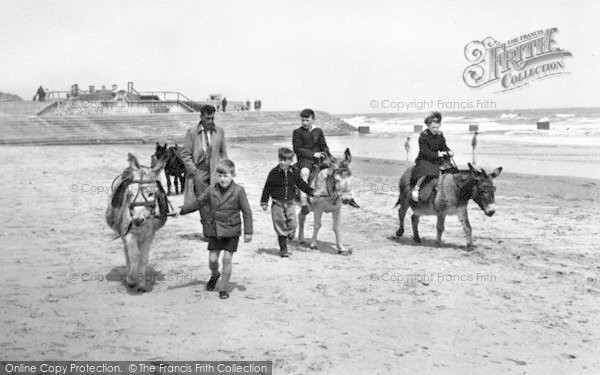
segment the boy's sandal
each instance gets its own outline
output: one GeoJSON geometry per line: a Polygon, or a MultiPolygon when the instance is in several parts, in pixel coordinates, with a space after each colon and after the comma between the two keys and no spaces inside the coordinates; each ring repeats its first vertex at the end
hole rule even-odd
{"type": "Polygon", "coordinates": [[[226,291],[220,291],[219,294],[219,298],[221,299],[225,299],[229,298],[229,293],[226,291]]]}

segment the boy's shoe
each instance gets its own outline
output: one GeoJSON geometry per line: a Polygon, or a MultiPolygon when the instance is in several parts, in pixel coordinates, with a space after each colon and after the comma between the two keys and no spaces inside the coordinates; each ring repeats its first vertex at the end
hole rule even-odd
{"type": "Polygon", "coordinates": [[[214,291],[216,285],[218,280],[220,277],[220,273],[215,274],[217,275],[211,276],[211,278],[209,280],[206,285],[206,290],[209,291],[214,291]]]}
{"type": "Polygon", "coordinates": [[[219,298],[222,299],[228,299],[229,297],[229,293],[226,291],[220,291],[219,294],[219,298]]]}
{"type": "Polygon", "coordinates": [[[287,250],[280,250],[280,256],[283,257],[289,257],[289,254],[287,250]]]}

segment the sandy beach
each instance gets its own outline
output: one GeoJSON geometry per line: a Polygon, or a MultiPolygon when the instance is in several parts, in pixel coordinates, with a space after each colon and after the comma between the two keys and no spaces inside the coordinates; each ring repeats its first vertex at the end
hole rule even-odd
{"type": "MultiPolygon", "coordinates": [[[[197,214],[170,220],[157,234],[151,250],[149,266],[155,281],[150,293],[134,294],[120,280],[125,268],[122,246],[103,220],[110,183],[125,167],[128,151],[148,165],[153,145],[45,146],[7,146],[0,148],[5,189],[1,197],[0,241],[4,260],[0,266],[0,322],[0,351],[2,358],[14,360],[70,359],[77,360],[273,360],[275,374],[441,373],[548,374],[600,373],[600,257],[598,253],[600,180],[502,173],[496,180],[496,215],[488,219],[472,201],[469,211],[476,251],[466,252],[463,232],[457,217],[448,217],[442,247],[434,247],[435,217],[421,218],[422,245],[413,243],[408,219],[404,238],[393,238],[399,222],[394,206],[399,176],[409,164],[405,162],[355,158],[352,163],[355,197],[361,208],[343,207],[344,244],[354,252],[347,258],[336,254],[330,216],[325,216],[318,251],[294,243],[291,259],[279,258],[269,212],[262,212],[258,201],[269,169],[277,163],[275,142],[230,143],[228,153],[238,166],[236,181],[246,188],[256,222],[253,242],[241,245],[234,257],[231,298],[224,301],[204,288],[208,275],[206,243],[199,240],[200,223],[197,214]]],[[[176,207],[182,203],[182,195],[170,198],[176,207]]],[[[312,218],[308,219],[307,237],[312,234],[312,218]]]]}

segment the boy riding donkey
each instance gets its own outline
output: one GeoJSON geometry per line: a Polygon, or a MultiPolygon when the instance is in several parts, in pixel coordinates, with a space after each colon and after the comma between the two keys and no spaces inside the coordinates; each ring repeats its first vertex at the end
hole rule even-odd
{"type": "Polygon", "coordinates": [[[424,121],[428,128],[420,134],[419,141],[419,153],[416,159],[411,178],[411,182],[414,186],[411,193],[411,197],[414,202],[426,201],[432,192],[428,191],[424,194],[420,193],[420,188],[433,179],[439,177],[441,169],[447,170],[446,162],[453,154],[446,144],[445,138],[443,134],[440,130],[442,115],[438,112],[432,112],[424,121]]]}
{"type": "MultiPolygon", "coordinates": [[[[315,112],[311,109],[305,109],[300,113],[301,121],[301,126],[293,131],[292,144],[293,142],[293,150],[297,157],[297,167],[300,171],[300,176],[304,182],[309,183],[309,177],[317,174],[319,170],[319,162],[330,154],[324,135],[321,129],[313,127],[315,119],[315,112]]],[[[307,215],[309,212],[309,205],[307,196],[304,192],[300,192],[300,200],[302,208],[302,214],[307,215]]]]}

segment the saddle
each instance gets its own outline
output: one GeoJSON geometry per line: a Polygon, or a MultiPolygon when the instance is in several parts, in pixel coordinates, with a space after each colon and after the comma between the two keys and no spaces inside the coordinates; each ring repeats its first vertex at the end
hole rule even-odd
{"type": "MultiPolygon", "coordinates": [[[[439,185],[443,180],[443,176],[448,174],[456,173],[460,171],[453,165],[447,164],[442,164],[439,169],[439,173],[438,177],[434,177],[430,179],[425,183],[421,185],[419,192],[419,203],[423,202],[427,202],[431,199],[435,199],[436,196],[439,189],[439,185]]],[[[415,186],[411,186],[411,190],[412,188],[415,186]]]]}

